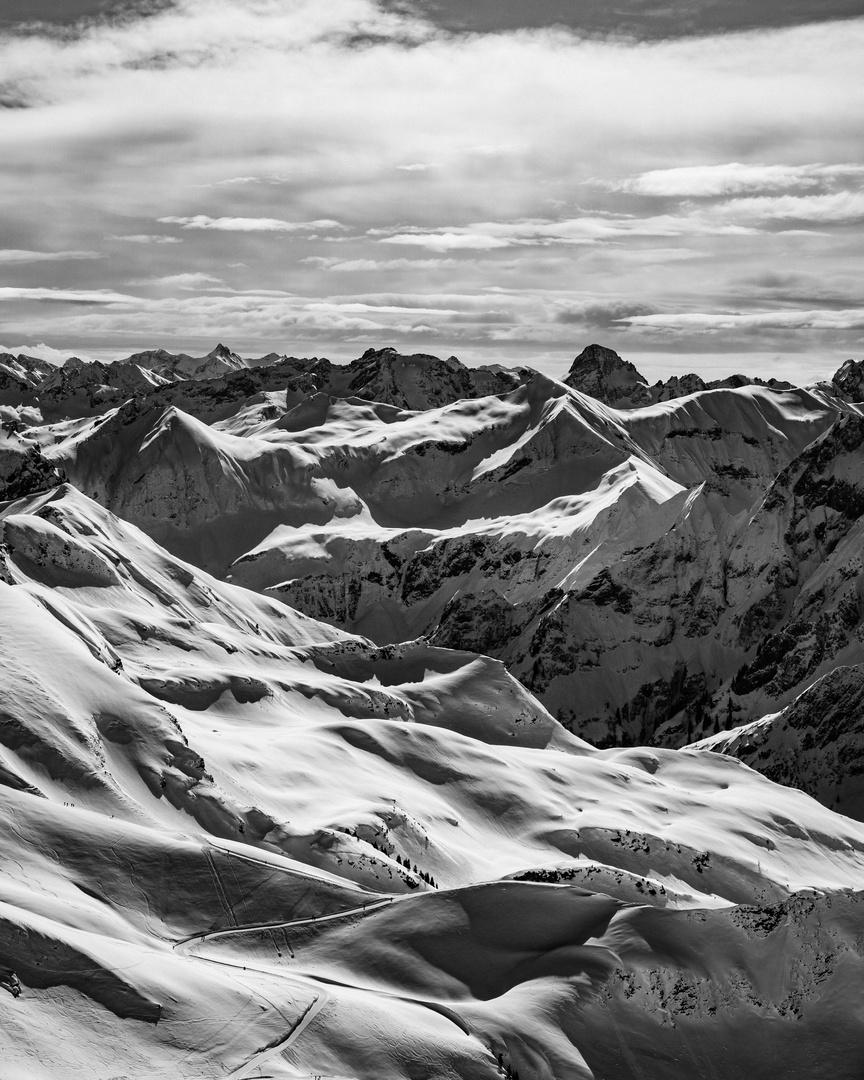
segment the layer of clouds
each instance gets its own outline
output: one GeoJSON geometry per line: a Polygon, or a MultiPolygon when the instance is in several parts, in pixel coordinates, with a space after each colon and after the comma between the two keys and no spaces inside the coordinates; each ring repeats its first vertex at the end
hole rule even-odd
{"type": "Polygon", "coordinates": [[[852,223],[864,220],[864,191],[843,191],[829,194],[764,196],[734,199],[714,209],[712,216],[727,221],[764,223],[769,222],[792,222],[826,224],[852,223]]]}
{"type": "Polygon", "coordinates": [[[412,0],[412,6],[426,12],[440,24],[455,30],[492,31],[558,24],[572,27],[584,34],[631,35],[637,38],[671,38],[696,34],[701,35],[761,27],[780,27],[821,20],[846,18],[860,14],[860,4],[855,0],[726,0],[720,3],[703,0],[643,0],[627,3],[610,3],[605,0],[500,0],[412,0]]]}
{"type": "Polygon", "coordinates": [[[149,286],[164,289],[178,289],[184,291],[200,289],[222,288],[226,285],[223,280],[212,275],[200,272],[186,272],[142,279],[128,282],[129,286],[149,286]]]}
{"type": "Polygon", "coordinates": [[[435,229],[414,229],[380,237],[380,243],[420,246],[436,251],[483,250],[519,246],[577,245],[592,244],[607,240],[616,240],[624,236],[665,237],[704,235],[742,235],[753,231],[751,227],[718,219],[713,215],[680,214],[637,218],[630,216],[617,217],[610,215],[559,220],[540,220],[474,223],[464,227],[447,227],[435,229]]]}
{"type": "Polygon", "coordinates": [[[54,252],[11,249],[0,249],[0,264],[12,264],[96,259],[103,258],[102,253],[93,251],[60,251],[54,252]]]}
{"type": "Polygon", "coordinates": [[[0,301],[24,301],[31,300],[57,303],[106,304],[134,301],[136,298],[129,295],[121,294],[109,289],[68,289],[33,287],[0,286],[0,301]]]}
{"type": "Polygon", "coordinates": [[[608,329],[623,321],[632,321],[636,318],[654,314],[653,309],[648,305],[636,301],[613,300],[604,302],[594,301],[563,307],[556,316],[556,321],[563,324],[572,324],[589,328],[608,329]]]}
{"type": "Polygon", "coordinates": [[[117,235],[110,235],[106,237],[107,240],[138,244],[177,244],[182,242],[182,238],[161,234],[149,234],[137,233],[139,234],[117,235]]]}
{"type": "Polygon", "coordinates": [[[21,344],[12,346],[0,345],[0,353],[8,353],[14,356],[18,356],[22,354],[42,359],[50,363],[62,366],[69,357],[76,355],[81,359],[88,360],[93,358],[79,350],[59,349],[47,345],[43,342],[36,344],[21,344]]]}
{"type": "Polygon", "coordinates": [[[357,272],[364,273],[388,271],[436,271],[454,269],[461,264],[454,259],[444,258],[422,259],[401,258],[385,260],[378,260],[369,258],[348,260],[330,256],[308,256],[301,262],[320,269],[335,272],[357,272]]]}
{"type": "Polygon", "coordinates": [[[26,107],[0,111],[0,221],[8,252],[59,253],[39,260],[5,259],[2,336],[76,342],[94,351],[133,337],[143,346],[157,326],[166,346],[199,336],[294,352],[305,342],[339,356],[385,339],[480,357],[538,362],[578,351],[595,330],[619,350],[699,348],[713,318],[732,347],[765,355],[773,348],[844,358],[864,345],[855,317],[822,319],[813,312],[858,310],[854,289],[747,285],[781,268],[806,265],[813,278],[861,280],[864,173],[860,159],[860,116],[864,114],[864,21],[676,42],[585,41],[562,30],[457,37],[368,0],[182,0],[153,16],[52,37],[40,31],[0,40],[4,99],[26,107]]]}
{"type": "Polygon", "coordinates": [[[205,230],[214,230],[230,232],[289,232],[338,229],[342,228],[339,222],[327,219],[321,219],[309,222],[292,222],[280,219],[269,218],[225,217],[215,218],[200,214],[189,217],[166,216],[158,219],[160,224],[175,224],[184,229],[205,230]]]}
{"type": "Polygon", "coordinates": [[[829,165],[816,164],[794,165],[770,165],[755,163],[730,162],[722,164],[691,166],[649,171],[638,176],[600,182],[609,189],[633,194],[671,198],[710,198],[764,192],[811,189],[832,183],[864,180],[864,165],[847,164],[829,165]]]}
{"type": "Polygon", "coordinates": [[[710,313],[633,314],[624,317],[621,321],[650,328],[720,332],[727,330],[754,329],[835,329],[840,330],[864,328],[864,307],[855,309],[835,310],[710,313]]]}

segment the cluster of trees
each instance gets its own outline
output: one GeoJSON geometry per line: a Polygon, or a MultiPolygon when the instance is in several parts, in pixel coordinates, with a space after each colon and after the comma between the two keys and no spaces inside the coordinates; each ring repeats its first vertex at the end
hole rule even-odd
{"type": "MultiPolygon", "coordinates": [[[[416,863],[412,865],[407,856],[403,858],[398,854],[392,856],[398,864],[433,888],[439,887],[430,873],[419,869],[416,863]]],[[[356,830],[349,827],[336,826],[335,831],[361,839],[383,854],[390,855],[389,851],[375,840],[360,836],[356,830]]],[[[416,887],[416,883],[411,878],[405,877],[406,882],[411,888],[416,887]]]]}
{"type": "Polygon", "coordinates": [[[498,1071],[504,1075],[509,1080],[519,1080],[519,1074],[518,1070],[511,1068],[509,1061],[505,1063],[504,1058],[502,1053],[498,1053],[498,1071]]]}
{"type": "Polygon", "coordinates": [[[431,886],[437,888],[437,884],[432,876],[427,872],[423,870],[419,870],[416,862],[413,866],[407,857],[403,858],[396,854],[395,861],[431,886]]]}

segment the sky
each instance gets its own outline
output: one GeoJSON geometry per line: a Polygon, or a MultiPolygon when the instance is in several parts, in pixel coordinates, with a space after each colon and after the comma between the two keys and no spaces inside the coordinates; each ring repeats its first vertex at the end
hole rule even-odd
{"type": "Polygon", "coordinates": [[[864,0],[631,0],[303,0],[3,0],[0,16],[0,340],[7,349],[114,359],[148,347],[203,354],[220,341],[249,357],[273,352],[351,360],[371,346],[457,357],[468,363],[525,363],[560,376],[584,346],[595,341],[615,349],[653,379],[694,370],[707,378],[738,371],[803,381],[826,376],[849,357],[864,358],[864,0]]]}

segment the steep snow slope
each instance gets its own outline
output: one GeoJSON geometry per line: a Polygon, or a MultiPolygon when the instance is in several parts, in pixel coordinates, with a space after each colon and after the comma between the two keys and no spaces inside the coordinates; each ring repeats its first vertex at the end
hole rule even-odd
{"type": "Polygon", "coordinates": [[[704,391],[628,413],[624,422],[631,436],[672,478],[689,488],[705,482],[709,491],[726,498],[726,511],[732,515],[750,507],[765,491],[777,473],[849,408],[830,394],[804,389],[772,390],[759,386],[745,386],[733,390],[726,388],[704,391]]]}
{"type": "Polygon", "coordinates": [[[0,1001],[9,1075],[334,1076],[392,1080],[430,1074],[492,1079],[503,1065],[540,1078],[608,1076],[627,1068],[649,1078],[705,1073],[733,1077],[742,1066],[736,1046],[767,1018],[771,1035],[750,1044],[752,1075],[766,1075],[781,1053],[789,1076],[804,1076],[805,1054],[833,1056],[840,1076],[861,1051],[855,984],[864,929],[856,888],[864,873],[864,827],[730,759],[700,750],[594,749],[566,732],[496,661],[415,641],[380,648],[190,566],[68,485],[0,509],[0,681],[0,840],[4,855],[0,880],[0,1001]]]}

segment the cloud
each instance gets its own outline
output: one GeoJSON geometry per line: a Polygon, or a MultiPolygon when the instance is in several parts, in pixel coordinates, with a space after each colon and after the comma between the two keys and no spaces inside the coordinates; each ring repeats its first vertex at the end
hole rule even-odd
{"type": "Polygon", "coordinates": [[[597,328],[608,328],[625,319],[631,319],[635,316],[642,316],[654,314],[654,309],[649,305],[635,301],[590,302],[568,307],[558,311],[555,317],[556,322],[564,324],[574,324],[597,328]]]}
{"type": "MultiPolygon", "coordinates": [[[[603,339],[647,350],[680,349],[706,331],[625,320],[664,313],[748,311],[746,278],[805,265],[814,277],[860,281],[864,244],[859,231],[860,118],[864,113],[864,19],[784,31],[666,41],[585,40],[563,30],[453,36],[367,0],[178,0],[147,18],[96,22],[51,37],[38,28],[0,41],[0,82],[24,108],[0,110],[0,203],[7,246],[32,251],[99,251],[111,237],[110,263],[85,259],[73,266],[47,259],[4,281],[31,289],[3,308],[2,336],[79,343],[93,352],[132,336],[143,347],[157,326],[167,345],[220,334],[294,353],[306,342],[335,356],[372,335],[450,338],[462,356],[542,362],[591,325],[604,329],[603,339]],[[147,296],[106,303],[105,297],[128,281],[147,281],[147,296]],[[46,301],[74,295],[99,297],[86,309],[46,301]],[[217,297],[207,285],[225,274],[236,291],[217,297]],[[442,288],[474,301],[441,299],[442,288]]],[[[757,325],[718,332],[711,345],[765,353],[782,336],[783,351],[842,357],[860,351],[861,331],[804,324],[800,330],[757,325]]],[[[818,290],[752,291],[762,308],[856,310],[853,285],[818,290]]]]}
{"type": "Polygon", "coordinates": [[[503,237],[496,237],[468,229],[463,230],[446,230],[426,232],[398,233],[382,238],[380,242],[423,247],[433,251],[444,252],[458,250],[491,250],[510,246],[513,241],[503,237]]]}
{"type": "Polygon", "coordinates": [[[750,0],[726,0],[722,3],[707,3],[703,0],[642,0],[638,3],[609,3],[604,0],[584,0],[576,5],[570,0],[530,0],[520,3],[505,2],[491,3],[474,0],[413,0],[411,5],[428,14],[437,23],[451,30],[497,32],[504,30],[547,26],[555,24],[567,26],[584,35],[625,36],[643,39],[704,36],[722,31],[784,26],[830,19],[843,19],[860,14],[860,4],[855,0],[800,0],[794,3],[755,3],[750,0]]]}
{"type": "Polygon", "coordinates": [[[88,304],[108,304],[122,302],[133,302],[139,298],[118,293],[108,289],[84,290],[32,287],[16,287],[2,286],[0,290],[0,301],[25,301],[30,300],[88,304]]]}
{"type": "Polygon", "coordinates": [[[107,235],[106,240],[115,241],[137,244],[177,244],[182,243],[182,238],[159,234],[130,234],[126,235],[107,235]]]}
{"type": "Polygon", "coordinates": [[[171,289],[189,290],[213,288],[225,288],[225,283],[222,279],[203,272],[186,272],[175,274],[129,281],[128,284],[134,286],[150,286],[171,289]]]}
{"type": "Polygon", "coordinates": [[[401,258],[385,260],[379,260],[368,258],[348,260],[335,257],[309,256],[299,261],[322,270],[337,272],[358,272],[362,273],[411,270],[419,271],[440,270],[449,270],[461,265],[460,261],[450,258],[417,259],[401,258]]]}
{"type": "Polygon", "coordinates": [[[344,47],[353,41],[382,39],[416,43],[429,37],[432,29],[420,20],[380,9],[372,0],[329,0],[325,6],[317,0],[295,0],[288,5],[270,0],[247,0],[242,5],[228,0],[176,0],[171,5],[139,19],[91,21],[78,27],[77,33],[52,34],[49,27],[38,24],[27,32],[0,42],[0,64],[8,96],[23,104],[39,104],[51,98],[50,89],[58,80],[79,79],[98,74],[126,70],[160,72],[204,67],[221,68],[239,63],[255,53],[282,58],[286,54],[296,54],[319,42],[344,47]],[[49,60],[54,66],[49,78],[39,66],[49,60]]]}
{"type": "Polygon", "coordinates": [[[270,218],[224,217],[215,218],[201,214],[188,217],[167,216],[157,219],[161,224],[178,224],[182,229],[201,230],[212,230],[234,232],[292,232],[312,230],[327,230],[344,228],[338,221],[326,219],[304,222],[290,222],[285,220],[270,218]]]}
{"type": "Polygon", "coordinates": [[[271,175],[267,176],[253,175],[248,176],[238,176],[226,178],[216,181],[214,186],[233,186],[259,184],[277,185],[286,183],[289,178],[284,175],[271,175]]]}
{"type": "Polygon", "coordinates": [[[481,250],[520,246],[589,245],[630,236],[665,237],[696,235],[743,235],[755,231],[750,227],[730,221],[713,219],[703,214],[678,214],[639,218],[632,215],[584,217],[561,220],[538,219],[475,223],[464,227],[449,227],[425,230],[417,228],[382,237],[379,242],[423,247],[442,252],[464,249],[481,250]]]}
{"type": "Polygon", "coordinates": [[[428,315],[455,315],[459,314],[458,310],[438,307],[425,307],[417,305],[397,305],[375,304],[354,301],[337,303],[313,302],[305,305],[306,310],[314,312],[376,313],[380,315],[409,313],[413,315],[423,314],[428,315]]]}
{"type": "Polygon", "coordinates": [[[657,313],[626,316],[620,321],[634,325],[657,329],[688,330],[719,332],[729,330],[752,329],[775,329],[798,330],[806,329],[833,330],[864,329],[864,307],[841,310],[829,310],[713,313],[657,313]]]}
{"type": "Polygon", "coordinates": [[[827,225],[858,222],[864,219],[864,191],[845,191],[829,194],[764,196],[735,199],[714,208],[711,213],[714,218],[729,221],[757,223],[778,222],[797,222],[827,225]]]}
{"type": "Polygon", "coordinates": [[[0,249],[0,264],[48,262],[75,260],[85,260],[100,259],[104,257],[102,253],[91,251],[61,251],[55,252],[20,250],[15,249],[0,249]]]}
{"type": "Polygon", "coordinates": [[[821,164],[791,165],[731,162],[726,164],[691,166],[646,171],[638,176],[617,180],[600,181],[600,185],[610,190],[633,194],[669,198],[713,198],[760,192],[818,188],[829,182],[864,181],[864,165],[852,164],[825,165],[821,164]]]}
{"type": "Polygon", "coordinates": [[[0,345],[0,353],[7,353],[17,356],[22,354],[38,358],[61,367],[68,358],[74,355],[86,361],[93,359],[90,355],[79,350],[54,348],[44,343],[30,345],[26,344],[11,346],[0,345]]]}

